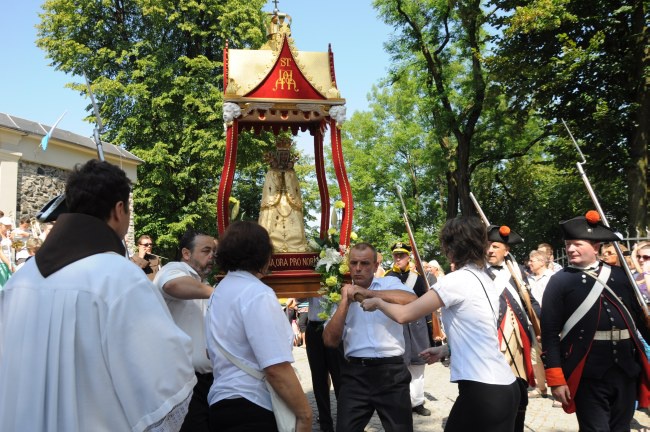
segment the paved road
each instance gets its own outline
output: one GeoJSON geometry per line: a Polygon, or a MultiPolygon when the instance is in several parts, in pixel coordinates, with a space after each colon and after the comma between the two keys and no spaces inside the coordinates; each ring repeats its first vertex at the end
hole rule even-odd
{"type": "MultiPolygon", "coordinates": [[[[443,432],[444,424],[458,393],[456,385],[449,382],[449,369],[441,364],[437,363],[426,367],[425,376],[425,391],[426,405],[432,412],[431,417],[424,417],[414,414],[414,431],[419,432],[443,432]]],[[[575,415],[566,414],[561,408],[553,408],[551,400],[539,398],[530,400],[526,415],[525,432],[578,432],[578,427],[575,415]]],[[[304,347],[300,347],[293,350],[296,361],[294,365],[298,373],[303,388],[307,395],[314,412],[314,420],[318,414],[312,390],[311,377],[304,347]]],[[[650,432],[650,417],[647,411],[636,410],[631,431],[650,432]]],[[[378,432],[384,430],[377,416],[375,414],[366,428],[366,432],[378,432]]],[[[334,414],[336,411],[336,404],[333,391],[331,391],[331,401],[334,414]]],[[[320,431],[316,422],[312,430],[320,431]]],[[[476,425],[476,431],[480,432],[480,425],[476,425]]]]}

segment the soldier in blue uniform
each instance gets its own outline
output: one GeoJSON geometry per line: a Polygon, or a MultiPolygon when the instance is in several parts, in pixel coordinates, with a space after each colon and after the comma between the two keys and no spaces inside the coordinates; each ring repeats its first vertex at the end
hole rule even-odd
{"type": "Polygon", "coordinates": [[[642,408],[648,406],[649,374],[648,361],[640,341],[637,329],[646,341],[650,341],[650,336],[643,313],[624,270],[598,261],[599,242],[619,240],[616,234],[601,223],[598,213],[592,210],[586,214],[560,223],[565,239],[569,266],[551,277],[543,297],[544,307],[541,318],[543,357],[548,383],[556,400],[560,401],[567,413],[575,412],[581,431],[630,431],[636,399],[642,408]]]}

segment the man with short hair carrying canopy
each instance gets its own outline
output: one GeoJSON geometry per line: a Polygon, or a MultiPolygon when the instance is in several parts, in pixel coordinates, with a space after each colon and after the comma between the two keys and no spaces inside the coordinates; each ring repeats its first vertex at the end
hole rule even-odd
{"type": "Polygon", "coordinates": [[[181,432],[200,432],[209,430],[209,416],[208,393],[213,382],[212,366],[207,354],[205,322],[209,299],[214,290],[205,280],[212,270],[216,248],[214,237],[188,228],[179,240],[178,260],[167,263],[156,275],[153,282],[160,291],[176,325],[192,338],[192,362],[196,375],[197,381],[181,432]]]}
{"type": "Polygon", "coordinates": [[[629,430],[637,399],[640,407],[647,407],[649,402],[650,372],[648,361],[637,333],[637,329],[646,341],[650,341],[650,333],[646,327],[642,308],[623,269],[597,261],[600,242],[618,240],[616,234],[602,223],[597,212],[592,210],[581,216],[560,223],[565,240],[569,266],[551,277],[544,294],[543,303],[554,307],[544,307],[541,320],[543,355],[548,385],[552,388],[553,396],[560,402],[567,413],[575,412],[581,431],[618,431],[629,430]]]}
{"type": "Polygon", "coordinates": [[[404,363],[404,335],[402,325],[395,322],[380,312],[365,313],[358,302],[368,298],[380,298],[391,303],[406,304],[417,298],[413,291],[393,277],[373,277],[378,265],[376,248],[367,243],[356,243],[349,251],[349,264],[352,284],[342,285],[342,299],[333,315],[324,328],[323,339],[326,346],[336,348],[343,340],[345,357],[348,363],[341,371],[341,383],[337,405],[336,432],[362,432],[376,410],[385,430],[408,432],[414,430],[409,393],[410,374],[404,363]]]}

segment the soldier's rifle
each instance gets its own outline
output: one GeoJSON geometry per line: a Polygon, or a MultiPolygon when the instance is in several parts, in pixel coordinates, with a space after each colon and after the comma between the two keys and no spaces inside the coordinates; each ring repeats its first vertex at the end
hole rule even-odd
{"type": "MultiPolygon", "coordinates": [[[[401,192],[401,188],[397,185],[397,194],[401,203],[403,211],[403,218],[408,235],[417,271],[423,278],[427,288],[427,292],[431,288],[425,274],[424,269],[417,247],[410,225],[408,217],[408,213],[401,192]]],[[[432,314],[432,337],[435,342],[442,342],[445,337],[440,321],[435,311],[432,314]]]]}
{"type": "MultiPolygon", "coordinates": [[[[541,329],[539,320],[532,306],[529,294],[530,290],[518,271],[516,271],[513,264],[517,264],[512,256],[509,252],[505,258],[505,263],[517,287],[520,296],[528,313],[536,338],[541,338],[541,329]]],[[[469,196],[482,220],[486,227],[490,226],[489,221],[480,206],[474,195],[470,192],[469,196]]]]}
{"type": "MultiPolygon", "coordinates": [[[[577,168],[585,186],[598,213],[604,226],[610,228],[608,221],[583,167],[587,160],[563,118],[562,121],[574,145],[577,150],[581,160],[576,163],[577,168]]],[[[619,261],[627,276],[645,316],[646,324],[650,329],[650,313],[643,297],[621,250],[618,242],[613,242],[619,261]]]]}

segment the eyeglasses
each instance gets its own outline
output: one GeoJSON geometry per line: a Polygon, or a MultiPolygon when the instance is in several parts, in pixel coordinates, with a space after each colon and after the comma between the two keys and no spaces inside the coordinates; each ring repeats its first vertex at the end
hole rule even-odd
{"type": "Polygon", "coordinates": [[[650,261],[650,255],[638,255],[637,253],[637,260],[650,261]]]}
{"type": "Polygon", "coordinates": [[[605,252],[601,255],[604,257],[614,256],[616,254],[612,252],[605,252]]]}
{"type": "Polygon", "coordinates": [[[153,246],[153,243],[141,243],[139,244],[145,247],[149,247],[153,246]]]}

